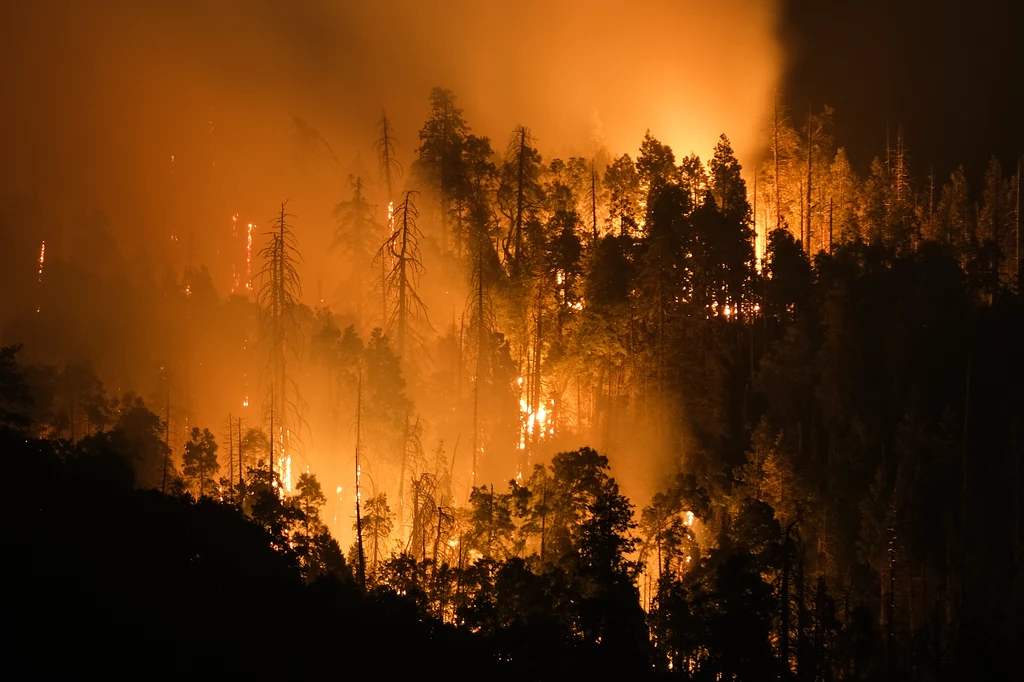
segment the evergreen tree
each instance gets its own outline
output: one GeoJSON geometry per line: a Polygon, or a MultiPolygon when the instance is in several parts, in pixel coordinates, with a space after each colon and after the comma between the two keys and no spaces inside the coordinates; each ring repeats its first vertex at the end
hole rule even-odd
{"type": "Polygon", "coordinates": [[[216,488],[216,483],[214,477],[220,468],[217,458],[217,452],[218,446],[212,433],[207,429],[201,430],[197,427],[193,427],[184,449],[182,474],[187,484],[201,497],[214,492],[216,488]]]}

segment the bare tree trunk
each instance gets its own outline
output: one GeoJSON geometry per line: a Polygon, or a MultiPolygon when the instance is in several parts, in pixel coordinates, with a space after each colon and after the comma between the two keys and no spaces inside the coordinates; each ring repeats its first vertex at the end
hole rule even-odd
{"type": "Polygon", "coordinates": [[[364,589],[366,584],[365,567],[365,558],[363,540],[360,501],[360,483],[361,473],[359,460],[361,445],[361,407],[362,403],[361,384],[362,371],[360,366],[357,387],[357,406],[355,460],[355,488],[357,544],[357,581],[364,589]]]}
{"type": "Polygon", "coordinates": [[[274,456],[275,458],[274,447],[276,436],[274,426],[275,399],[273,382],[271,384],[271,399],[270,403],[271,407],[270,418],[270,429],[271,433],[269,455],[269,466],[270,480],[269,484],[273,486],[274,466],[274,456]]]}
{"type": "Polygon", "coordinates": [[[519,131],[520,143],[518,158],[518,176],[515,236],[516,260],[517,268],[521,256],[522,236],[522,221],[524,202],[525,160],[526,134],[526,128],[521,126],[519,131]]]}
{"type": "Polygon", "coordinates": [[[1017,294],[1021,293],[1021,163],[1022,155],[1018,154],[1017,157],[1017,212],[1017,245],[1016,249],[1017,271],[1016,286],[1017,284],[1017,294]]]}
{"type": "Polygon", "coordinates": [[[807,133],[807,143],[808,147],[807,160],[807,201],[806,205],[807,217],[807,224],[806,233],[808,242],[806,247],[809,254],[811,251],[810,242],[812,238],[812,173],[813,143],[812,114],[811,105],[809,104],[808,112],[807,133]]]}
{"type": "Polygon", "coordinates": [[[780,650],[780,659],[783,669],[784,679],[789,677],[791,670],[789,648],[790,633],[789,620],[790,603],[789,594],[790,570],[790,543],[789,536],[790,528],[786,528],[786,534],[784,540],[784,547],[782,573],[780,593],[780,630],[779,634],[780,650]]]}
{"type": "Polygon", "coordinates": [[[780,229],[781,225],[781,202],[779,170],[779,113],[778,92],[776,92],[773,110],[774,116],[773,134],[774,138],[773,150],[774,164],[775,201],[776,213],[776,229],[780,229]]]}
{"type": "Polygon", "coordinates": [[[232,418],[231,413],[229,413],[228,426],[229,457],[229,471],[228,482],[233,481],[233,470],[234,452],[233,439],[231,438],[232,422],[232,418]]]}
{"type": "Polygon", "coordinates": [[[243,463],[244,462],[243,455],[241,416],[238,419],[238,442],[239,464],[239,472],[238,483],[240,488],[243,484],[243,470],[244,472],[243,463]]]}
{"type": "Polygon", "coordinates": [[[409,413],[407,410],[405,421],[405,437],[403,440],[403,448],[400,467],[397,520],[400,528],[403,522],[404,501],[404,484],[408,453],[410,433],[409,413]]]}
{"type": "Polygon", "coordinates": [[[404,360],[407,329],[407,308],[406,301],[408,285],[406,267],[407,263],[408,229],[408,211],[403,211],[401,246],[401,254],[399,260],[399,284],[397,332],[397,349],[399,358],[404,360]]]}
{"type": "Polygon", "coordinates": [[[169,466],[170,456],[169,438],[170,416],[170,382],[168,378],[167,384],[166,399],[165,439],[165,450],[163,466],[161,489],[162,494],[166,492],[167,470],[169,466]]]}
{"type": "Polygon", "coordinates": [[[829,227],[828,248],[828,252],[831,256],[833,247],[833,200],[831,196],[829,198],[829,227]]]}
{"type": "Polygon", "coordinates": [[[479,419],[480,389],[481,376],[483,372],[483,367],[485,340],[484,317],[485,313],[483,291],[483,260],[482,256],[483,240],[482,233],[477,240],[477,330],[476,367],[474,383],[474,395],[472,453],[470,485],[470,493],[475,485],[475,480],[478,463],[480,426],[479,419]]]}

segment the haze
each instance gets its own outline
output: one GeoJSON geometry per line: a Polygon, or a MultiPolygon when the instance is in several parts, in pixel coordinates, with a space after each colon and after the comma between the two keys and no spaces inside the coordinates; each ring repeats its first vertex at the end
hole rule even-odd
{"type": "Polygon", "coordinates": [[[681,154],[694,150],[705,159],[720,132],[729,134],[742,161],[755,154],[760,117],[778,79],[781,53],[774,39],[772,3],[754,1],[622,3],[609,2],[427,3],[389,0],[385,2],[124,2],[84,3],[47,1],[9,4],[5,7],[3,78],[8,95],[1,114],[4,142],[2,181],[7,194],[37,193],[62,221],[83,210],[104,210],[123,247],[130,249],[139,241],[164,248],[170,230],[194,231],[194,257],[212,268],[219,288],[228,281],[209,233],[228,229],[232,214],[263,223],[280,200],[290,197],[305,246],[322,245],[346,177],[362,156],[371,172],[375,121],[384,107],[395,123],[401,159],[407,167],[417,144],[416,133],[426,114],[429,89],[437,84],[454,90],[475,133],[490,136],[499,153],[516,124],[531,126],[544,156],[591,153],[596,139],[614,152],[634,152],[647,128],[681,154]],[[299,169],[291,135],[295,115],[328,140],[341,164],[299,169]]]}

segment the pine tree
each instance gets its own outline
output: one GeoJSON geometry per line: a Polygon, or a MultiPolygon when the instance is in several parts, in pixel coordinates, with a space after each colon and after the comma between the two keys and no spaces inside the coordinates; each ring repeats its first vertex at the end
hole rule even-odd
{"type": "Polygon", "coordinates": [[[541,165],[541,156],[533,146],[535,140],[527,127],[518,125],[511,135],[502,170],[501,181],[498,191],[498,202],[509,223],[509,230],[502,244],[506,264],[514,274],[522,272],[524,263],[525,236],[526,224],[540,207],[543,197],[540,181],[541,165]]]}
{"type": "Polygon", "coordinates": [[[194,426],[190,433],[190,438],[185,445],[183,457],[183,476],[192,489],[201,497],[213,491],[216,485],[214,477],[220,468],[216,454],[218,447],[213,435],[208,429],[201,430],[194,426]]]}
{"type": "Polygon", "coordinates": [[[423,184],[431,189],[431,194],[436,193],[440,223],[440,245],[443,252],[448,249],[448,220],[454,197],[454,191],[463,174],[462,150],[464,141],[470,130],[462,116],[462,110],[456,106],[456,98],[452,90],[436,87],[430,93],[431,113],[419,133],[420,144],[413,170],[423,184]]]}
{"type": "Polygon", "coordinates": [[[617,226],[618,235],[632,235],[643,222],[640,205],[640,179],[634,163],[627,153],[618,158],[607,168],[604,179],[610,193],[608,222],[614,232],[617,226]]]}
{"type": "Polygon", "coordinates": [[[348,180],[352,193],[350,198],[337,204],[333,212],[337,225],[331,245],[331,249],[339,249],[347,258],[349,276],[346,280],[347,288],[350,291],[358,316],[369,298],[370,284],[370,271],[365,267],[370,261],[370,245],[380,228],[373,215],[373,208],[367,200],[363,178],[350,175],[348,180]]]}

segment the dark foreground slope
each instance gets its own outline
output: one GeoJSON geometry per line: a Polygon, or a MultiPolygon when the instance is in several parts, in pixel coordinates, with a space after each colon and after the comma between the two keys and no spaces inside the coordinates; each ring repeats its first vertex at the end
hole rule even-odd
{"type": "Polygon", "coordinates": [[[424,673],[423,661],[435,661],[437,674],[487,670],[469,635],[419,616],[410,602],[389,595],[365,595],[349,580],[330,577],[306,585],[289,557],[273,550],[267,533],[231,506],[134,488],[130,468],[115,456],[62,453],[62,443],[29,440],[5,430],[0,443],[11,481],[24,482],[7,490],[5,619],[11,636],[4,645],[8,667],[38,677],[92,673],[145,677],[182,674],[274,675],[343,674],[375,670],[390,675],[424,673]]]}

